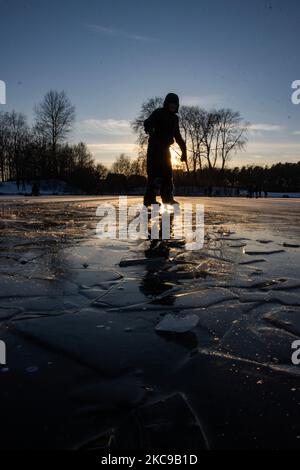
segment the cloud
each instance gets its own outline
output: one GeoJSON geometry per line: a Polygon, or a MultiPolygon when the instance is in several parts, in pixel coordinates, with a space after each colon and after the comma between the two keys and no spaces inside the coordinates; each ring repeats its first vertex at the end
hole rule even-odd
{"type": "MultiPolygon", "coordinates": [[[[300,161],[300,143],[294,142],[280,142],[276,143],[272,142],[248,142],[245,152],[239,152],[235,155],[233,154],[228,166],[232,167],[236,165],[240,166],[250,164],[265,165],[269,165],[280,162],[296,162],[300,161]]],[[[93,143],[87,144],[95,159],[101,162],[109,167],[118,155],[119,156],[122,152],[134,158],[137,158],[137,148],[136,143],[127,141],[123,142],[99,143],[93,143]]]]}
{"type": "Polygon", "coordinates": [[[237,165],[252,164],[265,165],[269,165],[280,162],[296,162],[300,161],[300,143],[286,142],[248,142],[246,149],[246,151],[233,156],[230,162],[230,166],[237,165]]]}
{"type": "Polygon", "coordinates": [[[182,96],[181,101],[182,105],[189,106],[211,107],[218,107],[222,101],[222,97],[217,95],[213,95],[193,96],[182,96]]]}
{"type": "Polygon", "coordinates": [[[131,157],[137,157],[137,149],[135,143],[127,142],[119,143],[118,141],[113,143],[103,143],[87,144],[88,148],[91,152],[96,160],[108,166],[112,164],[116,157],[123,153],[131,157]]]}
{"type": "Polygon", "coordinates": [[[293,135],[299,136],[297,135],[300,135],[300,131],[295,131],[294,130],[293,135]]]}
{"type": "Polygon", "coordinates": [[[288,154],[292,154],[297,155],[300,159],[300,142],[249,142],[247,145],[247,149],[253,151],[257,151],[259,148],[265,154],[281,154],[283,153],[288,154]]]}
{"type": "Polygon", "coordinates": [[[103,151],[101,150],[112,152],[119,151],[123,153],[129,151],[131,152],[135,150],[136,146],[136,144],[131,142],[125,142],[121,143],[117,142],[118,143],[104,143],[88,144],[88,146],[91,150],[98,151],[103,151]]]}
{"type": "Polygon", "coordinates": [[[106,36],[118,38],[122,38],[143,42],[154,42],[157,40],[154,38],[150,37],[133,33],[126,32],[122,30],[117,29],[95,24],[86,24],[85,26],[91,31],[95,33],[99,33],[106,36]]]}
{"type": "Polygon", "coordinates": [[[249,124],[248,127],[249,135],[257,138],[262,137],[264,133],[279,133],[285,130],[285,127],[280,125],[265,123],[252,123],[254,124],[249,124]]]}
{"type": "Polygon", "coordinates": [[[251,124],[247,127],[250,131],[259,132],[279,132],[284,130],[286,128],[283,126],[271,124],[262,124],[256,123],[258,124],[251,124]]]}
{"type": "Polygon", "coordinates": [[[81,122],[80,127],[82,131],[88,134],[94,134],[117,135],[122,136],[127,135],[131,135],[132,133],[129,120],[104,119],[102,120],[92,119],[88,119],[81,122]]]}

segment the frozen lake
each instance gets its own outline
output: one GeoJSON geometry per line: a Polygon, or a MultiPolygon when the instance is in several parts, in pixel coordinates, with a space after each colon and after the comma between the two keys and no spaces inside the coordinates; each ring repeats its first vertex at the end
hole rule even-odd
{"type": "MultiPolygon", "coordinates": [[[[39,448],[138,448],[146,443],[156,448],[166,446],[175,450],[203,448],[299,448],[300,367],[292,364],[292,343],[300,338],[300,220],[299,199],[178,198],[180,202],[201,203],[205,208],[205,246],[199,251],[185,251],[184,240],[144,241],[99,240],[96,236],[96,209],[103,201],[118,203],[118,197],[91,197],[69,196],[30,198],[0,196],[0,319],[1,323],[0,338],[7,345],[7,365],[0,367],[0,396],[3,404],[2,419],[6,424],[0,447],[39,448]]],[[[130,197],[130,203],[141,202],[141,198],[130,197]]]]}

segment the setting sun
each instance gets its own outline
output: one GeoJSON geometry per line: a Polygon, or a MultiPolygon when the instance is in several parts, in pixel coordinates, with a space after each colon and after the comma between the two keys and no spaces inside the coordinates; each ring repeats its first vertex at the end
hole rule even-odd
{"type": "Polygon", "coordinates": [[[173,168],[180,166],[180,160],[179,151],[178,154],[172,146],[170,149],[171,157],[172,166],[175,167],[173,168]]]}

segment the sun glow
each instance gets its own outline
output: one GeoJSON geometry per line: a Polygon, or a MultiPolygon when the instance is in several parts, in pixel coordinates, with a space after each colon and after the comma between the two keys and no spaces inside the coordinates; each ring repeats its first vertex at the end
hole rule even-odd
{"type": "Polygon", "coordinates": [[[171,156],[171,161],[172,165],[174,168],[179,166],[180,164],[180,159],[178,154],[171,146],[170,150],[171,156]]]}

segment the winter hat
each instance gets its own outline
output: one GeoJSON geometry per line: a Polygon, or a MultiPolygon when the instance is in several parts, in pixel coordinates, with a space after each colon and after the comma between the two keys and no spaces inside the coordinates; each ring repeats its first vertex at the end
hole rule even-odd
{"type": "Polygon", "coordinates": [[[177,94],[173,93],[168,93],[166,97],[164,103],[164,108],[167,108],[170,103],[178,105],[177,106],[177,111],[175,112],[178,112],[179,108],[179,98],[177,94]]]}

